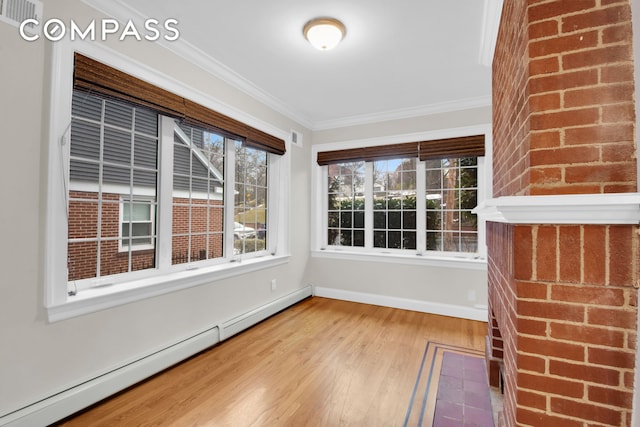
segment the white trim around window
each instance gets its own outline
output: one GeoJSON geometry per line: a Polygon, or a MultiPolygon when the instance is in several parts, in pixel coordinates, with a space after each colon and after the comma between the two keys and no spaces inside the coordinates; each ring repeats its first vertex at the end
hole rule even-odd
{"type": "MultiPolygon", "coordinates": [[[[485,157],[478,157],[478,204],[491,196],[491,176],[492,172],[491,157],[492,153],[491,146],[492,141],[491,126],[488,124],[466,127],[367,139],[344,141],[315,145],[312,149],[311,167],[312,175],[312,210],[311,251],[313,257],[420,265],[425,265],[486,270],[486,243],[484,218],[478,217],[478,252],[473,254],[444,252],[373,248],[365,243],[365,247],[331,246],[326,243],[327,225],[327,197],[328,189],[327,166],[319,166],[317,162],[318,152],[368,147],[411,142],[460,137],[481,134],[485,134],[485,157]]],[[[417,178],[419,195],[424,188],[421,183],[424,179],[423,168],[418,167],[417,178]]],[[[421,206],[417,206],[417,221],[425,221],[421,206]]],[[[423,247],[424,239],[418,232],[419,241],[418,245],[423,247]]],[[[365,207],[365,216],[369,210],[365,207]]]]}
{"type": "MultiPolygon", "coordinates": [[[[49,321],[57,321],[167,293],[286,263],[289,258],[289,189],[290,169],[289,132],[276,128],[241,111],[220,102],[189,86],[102,45],[79,41],[63,40],[52,45],[50,85],[48,164],[46,207],[44,271],[44,305],[47,310],[49,321]],[[258,256],[249,253],[240,264],[237,256],[225,258],[225,262],[197,265],[172,266],[161,274],[157,269],[126,273],[127,278],[109,276],[102,279],[105,283],[98,283],[98,287],[71,289],[67,281],[67,194],[69,190],[68,159],[69,136],[71,119],[71,102],[73,90],[73,52],[78,52],[121,70],[256,128],[285,140],[287,145],[287,151],[283,156],[269,155],[269,179],[268,195],[270,202],[268,213],[269,229],[269,247],[258,256]]],[[[158,241],[157,256],[159,261],[170,255],[171,246],[158,241]]],[[[163,203],[160,199],[156,227],[161,226],[163,212],[160,207],[163,203]]]]}

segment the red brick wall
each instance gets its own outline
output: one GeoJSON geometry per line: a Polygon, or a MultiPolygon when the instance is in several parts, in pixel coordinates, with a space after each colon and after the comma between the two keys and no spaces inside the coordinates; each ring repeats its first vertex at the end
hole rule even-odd
{"type": "Polygon", "coordinates": [[[192,233],[191,242],[191,260],[209,259],[223,256],[223,210],[221,201],[191,200],[191,230],[189,230],[189,200],[184,198],[174,198],[173,202],[172,243],[173,264],[186,262],[189,246],[189,240],[187,236],[177,236],[175,235],[192,233]],[[218,234],[209,234],[208,258],[202,255],[206,254],[207,246],[207,239],[203,233],[207,233],[207,224],[210,232],[218,229],[218,234]]]}
{"type": "Polygon", "coordinates": [[[505,1],[502,19],[499,32],[499,42],[496,47],[492,77],[493,81],[493,166],[494,170],[493,187],[495,197],[527,194],[529,185],[529,144],[530,136],[528,119],[529,113],[529,105],[527,101],[527,81],[528,77],[527,58],[526,2],[518,1],[505,1]]]}
{"type": "MultiPolygon", "coordinates": [[[[638,226],[628,225],[521,225],[488,223],[487,231],[490,309],[493,323],[489,329],[490,355],[504,354],[505,394],[504,425],[546,426],[631,425],[637,315],[637,286],[640,279],[638,226]]],[[[574,194],[594,194],[637,191],[630,6],[628,0],[523,0],[505,2],[494,63],[494,196],[574,194]]]]}
{"type": "Polygon", "coordinates": [[[530,170],[529,194],[599,193],[636,192],[636,167],[634,135],[635,118],[630,1],[565,0],[561,1],[530,1],[528,12],[529,61],[528,102],[531,115],[528,120],[531,133],[529,158],[530,170]]]}
{"type": "MultiPolygon", "coordinates": [[[[202,251],[206,254],[207,244],[205,235],[201,234],[207,232],[207,220],[210,230],[220,230],[219,234],[209,234],[209,259],[223,256],[223,239],[221,231],[223,226],[223,209],[219,201],[194,200],[192,208],[191,233],[196,234],[191,237],[191,261],[208,258],[200,256],[202,251]]],[[[69,226],[68,235],[70,239],[86,238],[95,239],[98,231],[98,212],[97,193],[70,191],[70,199],[84,199],[80,201],[69,201],[69,226]]],[[[97,259],[97,242],[78,242],[68,244],[68,254],[69,264],[68,281],[96,277],[97,259]]],[[[105,276],[129,271],[129,252],[119,252],[118,240],[102,240],[100,244],[100,275],[105,276]]],[[[103,239],[119,237],[119,220],[120,194],[102,193],[103,202],[101,209],[101,235],[103,239]]],[[[189,201],[184,199],[175,198],[173,212],[173,234],[189,233],[188,207],[178,205],[189,201]]],[[[131,272],[155,267],[155,250],[133,250],[131,258],[131,272]]],[[[188,237],[173,237],[172,242],[172,256],[175,263],[187,263],[188,237]]]]}

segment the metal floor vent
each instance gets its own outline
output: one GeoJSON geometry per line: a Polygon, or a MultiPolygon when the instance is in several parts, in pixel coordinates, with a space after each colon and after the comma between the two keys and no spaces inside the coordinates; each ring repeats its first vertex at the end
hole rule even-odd
{"type": "MultiPolygon", "coordinates": [[[[26,19],[34,19],[39,22],[42,15],[43,3],[39,0],[0,0],[0,21],[6,22],[17,27],[26,19]]],[[[27,24],[25,27],[25,32],[33,35],[39,33],[42,26],[34,24],[27,24]]]]}

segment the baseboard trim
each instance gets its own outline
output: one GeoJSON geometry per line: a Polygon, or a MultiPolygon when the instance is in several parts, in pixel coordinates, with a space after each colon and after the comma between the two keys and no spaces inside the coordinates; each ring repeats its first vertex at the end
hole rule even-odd
{"type": "Polygon", "coordinates": [[[488,318],[488,310],[485,308],[476,308],[440,303],[396,297],[331,288],[314,286],[313,293],[316,296],[368,304],[396,308],[434,314],[487,322],[488,318]]]}
{"type": "Polygon", "coordinates": [[[40,425],[49,425],[147,378],[196,354],[294,304],[312,295],[312,287],[308,286],[277,299],[217,326],[213,327],[125,365],[25,407],[0,417],[0,426],[25,427],[40,425]]]}

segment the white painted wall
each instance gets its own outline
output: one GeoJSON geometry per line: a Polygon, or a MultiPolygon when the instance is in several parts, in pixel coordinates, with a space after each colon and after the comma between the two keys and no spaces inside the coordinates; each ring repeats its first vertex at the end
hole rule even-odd
{"type": "MultiPolygon", "coordinates": [[[[51,324],[47,322],[43,302],[43,250],[47,136],[50,43],[44,41],[26,42],[20,38],[16,28],[0,21],[0,121],[2,152],[0,156],[0,235],[3,243],[0,247],[0,417],[168,346],[302,287],[302,279],[308,256],[309,181],[308,162],[311,147],[291,147],[291,199],[294,206],[289,227],[296,232],[290,244],[291,258],[287,264],[233,278],[227,279],[51,324]],[[278,287],[273,293],[270,288],[271,279],[277,279],[278,287]]],[[[293,128],[303,132],[305,141],[312,140],[309,131],[164,49],[147,42],[116,42],[108,42],[110,47],[143,63],[160,69],[172,78],[198,88],[216,99],[286,132],[293,128]]],[[[57,17],[68,23],[71,18],[79,22],[101,17],[79,0],[58,0],[45,3],[45,18],[57,17]]]]}
{"type": "MultiPolygon", "coordinates": [[[[490,108],[321,132],[315,134],[163,48],[146,42],[107,42],[110,47],[181,82],[194,86],[217,100],[282,130],[294,129],[303,132],[304,147],[291,147],[290,206],[290,261],[285,265],[160,296],[51,324],[47,322],[43,302],[43,269],[44,207],[47,171],[47,128],[51,45],[46,41],[26,42],[19,37],[17,28],[0,21],[0,122],[2,149],[0,160],[0,235],[3,243],[0,247],[0,418],[6,415],[143,357],[311,283],[316,285],[449,304],[468,305],[487,302],[485,272],[477,271],[309,258],[310,172],[311,141],[319,143],[463,126],[490,122],[490,108]],[[271,279],[277,279],[278,288],[274,293],[270,289],[271,279]],[[470,290],[475,294],[475,301],[469,301],[470,290]]],[[[72,18],[81,24],[102,16],[78,0],[56,0],[45,3],[45,19],[55,17],[67,22],[72,18]]]]}
{"type": "MultiPolygon", "coordinates": [[[[305,277],[307,282],[317,287],[340,291],[354,292],[362,296],[361,300],[368,301],[373,299],[366,294],[373,294],[377,302],[387,297],[391,305],[396,298],[413,300],[415,307],[436,308],[436,312],[459,316],[461,312],[469,313],[469,318],[477,318],[478,307],[485,306],[485,313],[480,314],[481,318],[486,319],[487,292],[487,269],[464,269],[449,267],[428,265],[420,266],[395,263],[360,260],[344,260],[314,255],[309,261],[305,277]]],[[[420,133],[485,125],[491,123],[491,106],[437,114],[424,117],[410,118],[366,125],[356,126],[313,132],[313,146],[343,141],[353,141],[420,133]]],[[[488,175],[486,182],[491,183],[492,168],[488,166],[485,171],[488,175]]],[[[490,147],[487,152],[490,159],[490,147]]]]}

